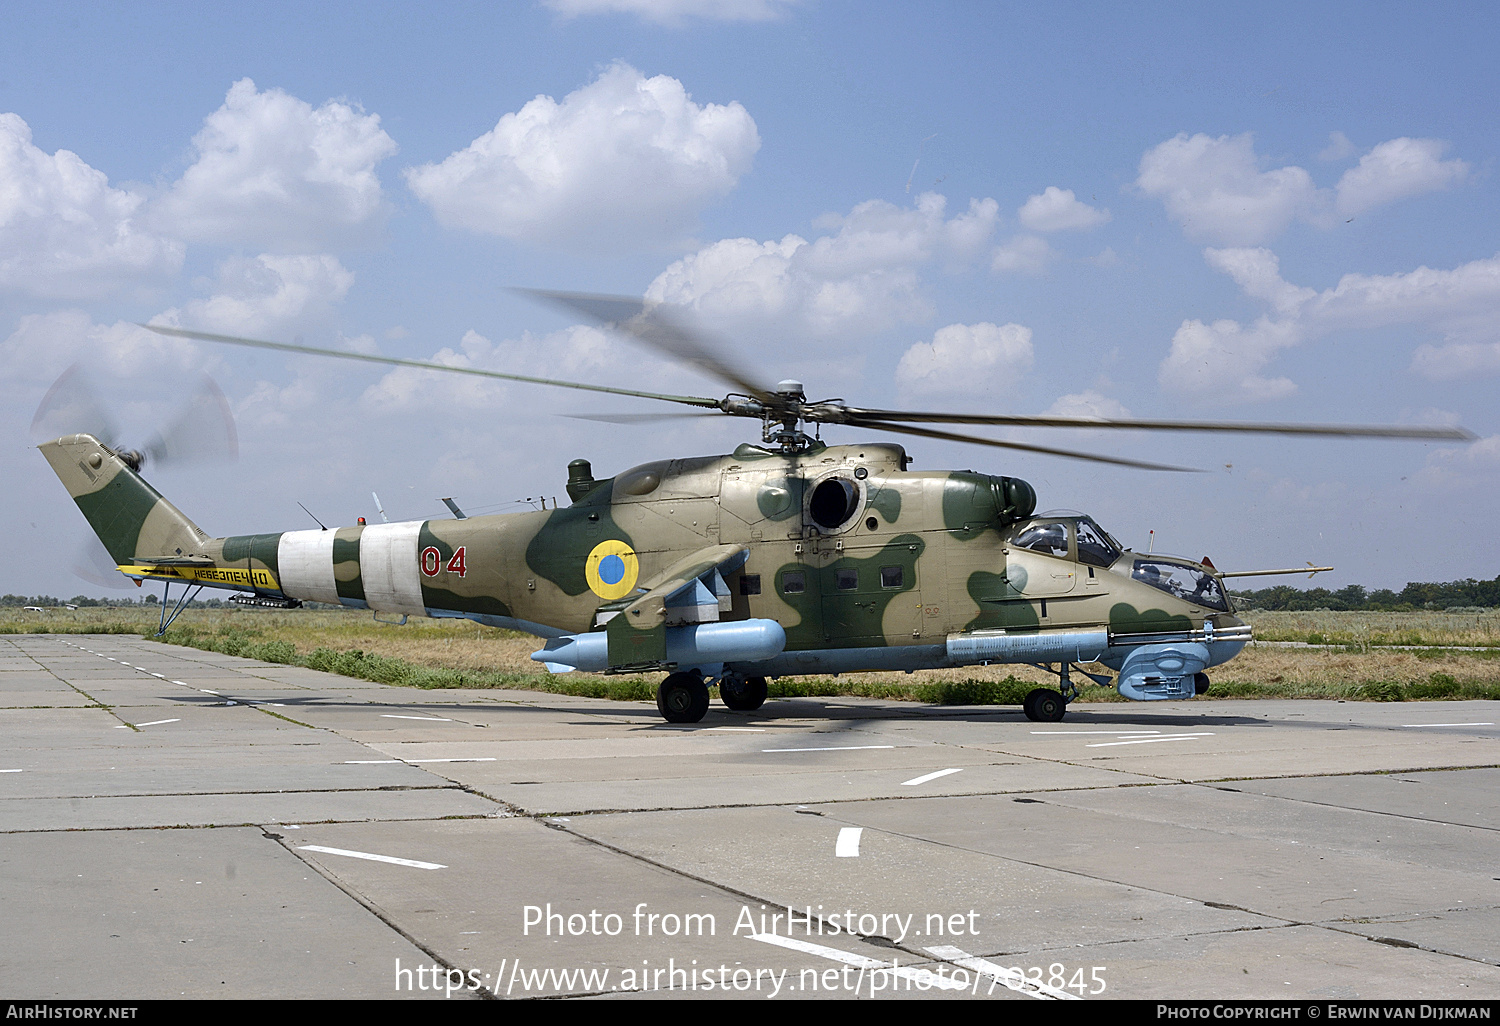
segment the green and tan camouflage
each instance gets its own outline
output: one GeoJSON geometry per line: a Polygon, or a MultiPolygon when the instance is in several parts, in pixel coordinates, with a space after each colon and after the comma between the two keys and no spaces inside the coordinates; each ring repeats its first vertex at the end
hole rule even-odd
{"type": "MultiPolygon", "coordinates": [[[[730,455],[659,461],[598,481],[585,460],[568,467],[571,505],[547,511],[212,538],[151,487],[124,458],[87,434],[62,437],[39,447],[123,573],[135,579],[230,589],[273,600],[312,601],[372,610],[378,616],[460,617],[549,639],[535,657],[556,671],[671,672],[670,680],[719,683],[726,696],[767,677],[1019,662],[1058,665],[1064,700],[1071,695],[1070,665],[1098,661],[1119,672],[1115,685],[1131,698],[1189,697],[1204,687],[1203,669],[1232,658],[1249,638],[1213,568],[1192,561],[1130,552],[1083,515],[1035,516],[1036,494],[1024,480],[966,472],[913,472],[897,444],[821,445],[791,455],[746,443],[730,455]]],[[[1038,718],[1060,717],[1044,700],[1038,718]]]]}

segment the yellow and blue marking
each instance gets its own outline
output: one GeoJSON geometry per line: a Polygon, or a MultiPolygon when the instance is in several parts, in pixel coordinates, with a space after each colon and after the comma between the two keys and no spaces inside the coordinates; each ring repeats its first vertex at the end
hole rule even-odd
{"type": "Polygon", "coordinates": [[[587,582],[594,594],[607,601],[623,598],[635,588],[639,575],[639,563],[637,555],[627,542],[611,539],[601,542],[593,548],[587,559],[585,570],[587,582]]]}

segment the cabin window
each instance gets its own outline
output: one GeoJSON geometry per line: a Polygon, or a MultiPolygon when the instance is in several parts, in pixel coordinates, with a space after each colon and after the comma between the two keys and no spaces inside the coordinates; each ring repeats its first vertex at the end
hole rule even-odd
{"type": "Polygon", "coordinates": [[[739,593],[743,596],[759,595],[761,592],[761,578],[759,574],[746,574],[740,577],[739,588],[739,593]]]}
{"type": "Polygon", "coordinates": [[[856,590],[858,587],[858,574],[857,570],[837,570],[835,573],[835,580],[837,589],[843,591],[856,590]]]}
{"type": "Polygon", "coordinates": [[[893,589],[898,589],[902,587],[904,582],[904,568],[900,566],[881,567],[880,574],[882,588],[893,589]]]}
{"type": "Polygon", "coordinates": [[[784,594],[800,594],[805,592],[806,588],[805,571],[788,571],[783,573],[782,580],[782,590],[784,594]]]}

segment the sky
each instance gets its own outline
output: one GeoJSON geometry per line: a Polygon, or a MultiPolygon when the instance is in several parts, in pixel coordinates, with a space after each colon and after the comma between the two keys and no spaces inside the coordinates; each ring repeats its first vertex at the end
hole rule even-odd
{"type": "MultiPolygon", "coordinates": [[[[583,456],[600,478],[653,459],[724,452],[759,437],[755,422],[719,417],[607,426],[575,415],[655,411],[637,400],[190,342],[145,332],[142,322],[675,394],[722,396],[726,387],[513,290],[531,288],[622,294],[678,305],[762,382],[798,378],[811,396],[878,408],[1139,418],[1462,425],[1480,437],[1471,444],[1046,430],[993,431],[994,437],[1198,468],[1195,474],[1149,472],[958,443],[905,439],[916,470],[970,469],[1028,479],[1043,509],[1085,510],[1128,546],[1212,559],[1224,571],[1334,564],[1315,584],[1378,588],[1500,574],[1500,188],[1497,183],[1500,9],[1474,4],[903,4],[833,0],[552,0],[501,4],[9,4],[0,19],[0,518],[11,551],[0,592],[108,595],[73,574],[89,532],[35,446],[31,419],[52,383],[75,365],[112,410],[122,445],[139,445],[190,401],[204,373],[222,390],[238,434],[238,460],[148,466],[146,478],[211,535],[269,532],[332,525],[375,516],[374,491],[392,519],[441,518],[448,495],[469,513],[512,512],[565,493],[566,463],[583,456]]],[[[872,436],[830,427],[824,440],[853,443],[872,436]]]]}

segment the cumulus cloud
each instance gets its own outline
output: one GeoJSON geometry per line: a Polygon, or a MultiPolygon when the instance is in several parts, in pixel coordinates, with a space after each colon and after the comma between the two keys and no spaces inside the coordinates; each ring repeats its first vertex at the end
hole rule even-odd
{"type": "Polygon", "coordinates": [[[1412,480],[1418,488],[1460,491],[1471,491],[1488,486],[1500,473],[1500,435],[1492,435],[1480,439],[1467,446],[1438,448],[1428,454],[1424,467],[1412,480]]]}
{"type": "Polygon", "coordinates": [[[958,266],[975,260],[985,251],[999,212],[994,199],[971,200],[967,210],[949,219],[944,196],[929,193],[919,196],[913,208],[901,208],[877,199],[857,205],[848,215],[822,217],[818,223],[832,232],[811,240],[793,234],[767,243],[745,238],[721,240],[672,264],[651,283],[645,295],[648,300],[688,306],[721,326],[740,332],[772,326],[799,334],[829,337],[876,329],[925,317],[929,311],[920,291],[919,269],[935,261],[958,266]]]}
{"type": "Polygon", "coordinates": [[[1091,229],[1109,221],[1112,217],[1108,210],[1093,207],[1078,200],[1072,190],[1062,190],[1055,186],[1049,186],[1040,194],[1031,195],[1018,211],[1019,221],[1031,231],[1044,232],[1091,229]]]}
{"type": "Polygon", "coordinates": [[[1266,379],[1258,374],[1280,350],[1335,331],[1413,324],[1444,333],[1448,340],[1442,345],[1425,344],[1415,352],[1411,369],[1429,378],[1446,379],[1500,372],[1500,343],[1494,343],[1495,325],[1500,319],[1500,255],[1445,270],[1424,267],[1389,275],[1345,274],[1334,287],[1321,291],[1288,283],[1281,277],[1276,256],[1267,249],[1206,249],[1208,264],[1230,275],[1247,295],[1265,302],[1273,311],[1250,328],[1226,319],[1209,325],[1197,320],[1185,321],[1174,337],[1170,353],[1159,371],[1164,385],[1222,388],[1225,395],[1247,400],[1274,398],[1296,388],[1286,378],[1266,379]]]}
{"type": "Polygon", "coordinates": [[[1293,166],[1262,172],[1250,133],[1214,138],[1201,133],[1192,136],[1182,133],[1143,154],[1136,186],[1145,194],[1161,200],[1169,214],[1190,236],[1237,244],[1256,244],[1276,236],[1296,219],[1319,221],[1325,217],[1326,199],[1319,194],[1306,170],[1293,166]]]}
{"type": "Polygon", "coordinates": [[[1045,411],[1045,415],[1109,419],[1126,419],[1131,416],[1130,411],[1116,399],[1104,395],[1096,390],[1090,389],[1083,392],[1061,396],[1045,411]]]}
{"type": "Polygon", "coordinates": [[[233,257],[221,262],[209,298],[193,301],[161,315],[160,322],[213,332],[256,336],[277,334],[308,321],[326,321],[354,283],[354,276],[332,254],[282,256],[263,254],[254,258],[233,257]]]}
{"type": "Polygon", "coordinates": [[[1473,377],[1500,374],[1500,342],[1485,343],[1451,343],[1440,346],[1424,344],[1414,352],[1411,367],[1415,373],[1433,380],[1455,380],[1473,377]]]}
{"type": "Polygon", "coordinates": [[[729,192],[748,169],[761,142],[753,119],[740,103],[697,105],[679,80],[663,75],[650,78],[620,62],[559,102],[544,94],[502,117],[495,128],[441,162],[406,170],[407,184],[445,226],[526,241],[575,246],[591,243],[659,243],[677,240],[692,230],[700,209],[729,192]]]}
{"type": "Polygon", "coordinates": [[[972,325],[955,324],[939,329],[930,342],[919,342],[911,346],[902,357],[896,372],[896,382],[903,392],[915,395],[981,395],[1013,386],[1016,379],[1028,371],[1033,363],[1032,330],[1015,322],[1000,326],[987,322],[972,325]]]}
{"type": "MultiPolygon", "coordinates": [[[[1336,222],[1333,212],[1349,217],[1397,200],[1445,188],[1466,180],[1471,169],[1463,160],[1439,160],[1447,145],[1437,140],[1400,138],[1376,145],[1361,158],[1359,165],[1344,174],[1334,190],[1316,188],[1309,173],[1297,165],[1263,171],[1250,133],[1214,138],[1201,133],[1192,136],[1182,133],[1144,153],[1135,185],[1145,194],[1161,200],[1169,214],[1189,236],[1237,246],[1253,245],[1271,240],[1296,220],[1327,228],[1336,222]]],[[[1349,140],[1336,131],[1321,159],[1340,159],[1349,140]]]]}
{"type": "Polygon", "coordinates": [[[1045,239],[1038,236],[1021,234],[996,247],[992,255],[991,268],[995,273],[1016,273],[1039,274],[1056,257],[1056,253],[1045,239]]]}
{"type": "Polygon", "coordinates": [[[110,187],[106,176],[66,149],[50,155],[34,146],[29,125],[13,112],[0,114],[0,287],[48,297],[81,298],[101,295],[125,284],[159,279],[176,271],[184,258],[182,244],[145,231],[137,221],[144,197],[134,192],[110,187]]]}
{"type": "Polygon", "coordinates": [[[1342,131],[1332,131],[1329,137],[1329,145],[1318,154],[1318,159],[1326,162],[1341,161],[1353,155],[1357,151],[1356,147],[1342,131]]]}
{"type": "Polygon", "coordinates": [[[198,158],[156,204],[155,219],[164,229],[192,241],[249,244],[282,251],[305,251],[367,238],[382,214],[382,191],[374,167],[397,150],[396,144],[380,127],[380,119],[346,103],[330,100],[317,108],[276,88],[260,92],[248,77],[233,84],[222,106],[208,117],[193,142],[198,158]]]}
{"type": "Polygon", "coordinates": [[[1449,188],[1467,179],[1470,169],[1467,163],[1459,159],[1440,160],[1448,144],[1432,139],[1414,139],[1402,137],[1379,144],[1362,157],[1358,165],[1345,173],[1338,182],[1336,206],[1340,214],[1352,216],[1399,199],[1449,188]]]}
{"type": "Polygon", "coordinates": [[[707,20],[751,22],[776,20],[784,16],[801,0],[543,0],[544,4],[566,18],[597,14],[620,13],[636,15],[644,20],[674,27],[691,18],[707,20]]]}
{"type": "Polygon", "coordinates": [[[1260,373],[1278,352],[1301,341],[1302,335],[1294,324],[1262,318],[1249,328],[1226,318],[1207,324],[1199,320],[1186,320],[1174,334],[1169,354],[1159,369],[1159,379],[1163,386],[1183,391],[1189,401],[1219,400],[1232,402],[1261,401],[1283,397],[1296,391],[1296,385],[1286,377],[1266,377],[1260,373]]]}
{"type": "Polygon", "coordinates": [[[199,365],[199,349],[194,343],[157,334],[131,323],[98,324],[82,310],[63,310],[21,317],[14,332],[0,344],[0,393],[8,404],[29,410],[40,400],[46,388],[70,365],[80,361],[94,381],[126,379],[155,371],[159,382],[161,372],[185,372],[199,365]]]}

